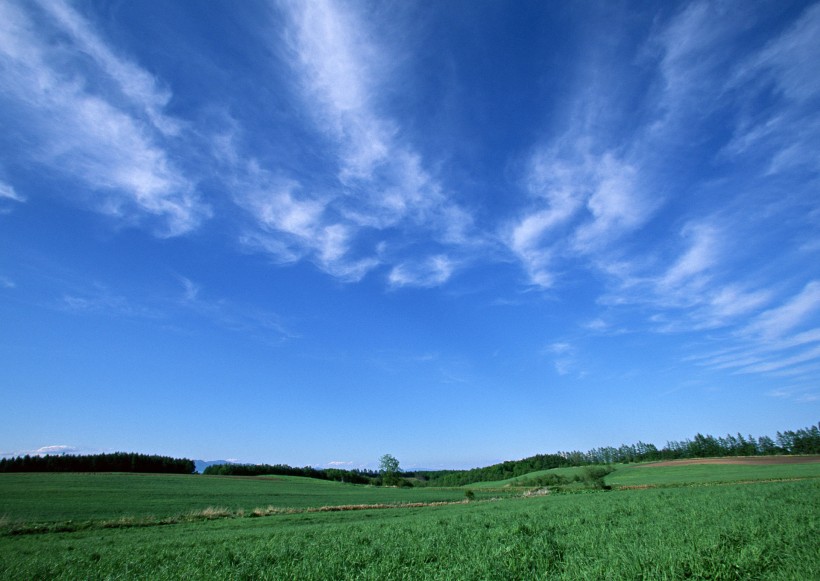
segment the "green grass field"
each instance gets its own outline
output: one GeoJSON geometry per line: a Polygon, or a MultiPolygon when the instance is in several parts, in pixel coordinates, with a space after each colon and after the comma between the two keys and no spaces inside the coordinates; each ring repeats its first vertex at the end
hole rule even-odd
{"type": "Polygon", "coordinates": [[[614,487],[633,486],[658,486],[692,484],[724,483],[766,480],[805,478],[820,478],[820,463],[808,463],[806,464],[759,465],[717,464],[700,464],[669,466],[655,466],[651,464],[621,465],[605,479],[606,483],[614,487]]]}
{"type": "MultiPolygon", "coordinates": [[[[797,466],[776,466],[776,472],[756,471],[765,481],[750,482],[748,470],[734,473],[742,483],[698,487],[687,484],[726,482],[725,466],[621,467],[608,477],[625,476],[629,486],[662,484],[659,488],[629,489],[525,498],[518,496],[449,505],[341,512],[295,512],[252,518],[250,514],[160,526],[95,527],[69,532],[11,534],[8,525],[0,536],[0,579],[605,579],[820,579],[820,464],[813,464],[808,472],[795,475],[797,466]],[[711,481],[701,472],[704,468],[716,472],[711,481]],[[803,478],[795,481],[775,481],[779,478],[803,478]]],[[[147,516],[220,506],[249,509],[270,504],[275,490],[282,505],[306,509],[325,505],[427,502],[464,499],[464,489],[383,489],[293,478],[255,480],[221,477],[134,475],[29,474],[0,476],[0,519],[58,521],[74,518],[103,519],[122,513],[147,516]]]]}
{"type": "Polygon", "coordinates": [[[502,480],[482,482],[466,485],[463,487],[477,490],[486,489],[503,488],[513,486],[518,486],[527,481],[537,477],[549,474],[555,474],[570,479],[575,476],[582,474],[584,467],[565,467],[531,472],[523,475],[502,480]]]}
{"type": "MultiPolygon", "coordinates": [[[[464,490],[455,488],[412,488],[370,487],[292,476],[260,477],[243,477],[110,473],[54,473],[48,474],[26,473],[22,474],[0,474],[0,517],[9,522],[89,521],[127,517],[171,517],[211,507],[250,511],[256,508],[271,506],[296,509],[336,505],[425,503],[464,500],[464,490]]],[[[478,492],[477,499],[491,495],[478,492]]]]}
{"type": "MultiPolygon", "coordinates": [[[[756,465],[722,464],[695,464],[664,466],[657,466],[651,463],[639,464],[621,464],[613,465],[614,471],[605,478],[606,483],[614,487],[686,485],[748,481],[805,478],[820,478],[820,462],[802,464],[756,465]]],[[[551,474],[555,474],[570,479],[584,473],[585,467],[566,467],[532,472],[527,474],[502,480],[474,483],[463,487],[478,491],[488,489],[502,489],[524,485],[535,478],[551,474]]]]}

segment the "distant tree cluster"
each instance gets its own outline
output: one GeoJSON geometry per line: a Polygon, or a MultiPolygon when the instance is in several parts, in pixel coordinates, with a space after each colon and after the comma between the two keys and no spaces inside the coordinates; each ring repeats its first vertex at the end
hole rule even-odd
{"type": "Polygon", "coordinates": [[[271,465],[267,464],[231,464],[209,465],[202,473],[206,475],[244,476],[280,475],[287,476],[297,476],[359,484],[371,484],[378,480],[379,474],[373,471],[361,470],[319,469],[312,467],[293,467],[282,464],[271,465]]]}
{"type": "Polygon", "coordinates": [[[400,464],[398,460],[390,454],[384,454],[379,461],[379,473],[382,479],[382,483],[386,485],[395,485],[399,483],[400,479],[400,464]]]}
{"type": "Polygon", "coordinates": [[[581,472],[578,472],[571,476],[565,476],[552,472],[529,478],[522,479],[517,481],[518,486],[548,488],[553,491],[559,491],[569,489],[591,489],[608,490],[610,487],[606,485],[604,478],[615,469],[611,466],[592,465],[584,467],[581,472]]]}
{"type": "Polygon", "coordinates": [[[477,482],[501,480],[523,475],[536,471],[578,465],[566,456],[560,454],[541,454],[515,461],[507,461],[489,466],[467,470],[418,471],[404,474],[405,477],[415,477],[422,483],[433,486],[461,486],[477,482]]]}
{"type": "Polygon", "coordinates": [[[0,473],[9,472],[128,472],[190,474],[195,471],[194,461],[189,459],[181,459],[164,456],[120,452],[118,453],[89,455],[56,455],[34,456],[27,455],[13,458],[0,459],[0,473]]]}
{"type": "Polygon", "coordinates": [[[658,449],[653,445],[640,442],[634,445],[623,445],[618,448],[598,448],[584,454],[577,452],[568,453],[568,457],[575,462],[594,464],[619,462],[623,463],[647,461],[714,457],[776,455],[820,454],[820,424],[794,431],[777,432],[775,439],[765,436],[757,438],[740,434],[717,437],[698,433],[691,439],[667,442],[665,447],[658,449]]]}
{"type": "Polygon", "coordinates": [[[504,462],[485,467],[468,470],[400,471],[398,460],[388,453],[380,458],[379,471],[301,468],[280,464],[225,464],[208,466],[203,474],[244,476],[279,475],[299,476],[361,484],[410,486],[414,484],[432,486],[462,486],[478,482],[502,480],[553,468],[708,457],[790,454],[820,454],[820,424],[814,426],[793,431],[778,432],[775,438],[765,436],[757,438],[740,434],[721,437],[698,434],[692,439],[668,442],[661,450],[654,445],[641,442],[636,444],[597,448],[584,452],[576,451],[537,455],[520,460],[504,462]]]}
{"type": "Polygon", "coordinates": [[[485,467],[467,470],[420,471],[413,473],[404,473],[404,477],[416,477],[420,483],[432,486],[461,486],[478,482],[502,480],[537,471],[561,467],[712,457],[799,454],[820,454],[820,424],[794,431],[777,432],[775,439],[765,436],[757,438],[740,434],[721,437],[698,434],[693,438],[682,441],[670,441],[662,448],[640,442],[636,444],[597,448],[586,452],[577,451],[538,455],[515,461],[509,461],[485,467]]]}

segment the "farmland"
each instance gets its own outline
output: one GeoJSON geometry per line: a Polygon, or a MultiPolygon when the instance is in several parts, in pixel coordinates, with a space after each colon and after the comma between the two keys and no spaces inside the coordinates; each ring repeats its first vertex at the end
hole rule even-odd
{"type": "Polygon", "coordinates": [[[683,461],[642,464],[623,466],[607,477],[607,483],[616,487],[641,486],[669,486],[726,483],[816,477],[820,471],[817,463],[753,463],[735,459],[731,462],[699,462],[683,461]]]}
{"type": "MultiPolygon", "coordinates": [[[[210,507],[218,507],[235,512],[270,506],[286,509],[314,508],[331,505],[427,503],[464,500],[464,490],[452,488],[416,488],[406,489],[352,485],[300,477],[215,477],[196,475],[121,474],[117,473],[80,473],[28,474],[0,474],[0,515],[10,522],[44,523],[70,520],[75,523],[134,517],[138,519],[152,517],[159,519],[179,516],[210,507]]],[[[490,495],[478,493],[478,498],[490,495]]]]}
{"type": "Polygon", "coordinates": [[[3,519],[0,541],[0,577],[11,579],[81,578],[100,579],[227,579],[332,578],[399,579],[621,578],[804,579],[820,577],[820,562],[816,542],[820,528],[820,463],[768,467],[735,465],[621,466],[606,478],[615,490],[577,494],[554,494],[524,499],[516,486],[475,490],[477,500],[465,503],[463,489],[378,488],[293,478],[260,479],[221,477],[104,474],[10,474],[0,477],[0,513],[3,519]],[[405,506],[401,508],[318,512],[319,507],[354,504],[405,506]],[[109,525],[68,528],[64,532],[32,526],[72,520],[109,525]],[[271,511],[255,519],[253,508],[273,505],[293,510],[271,511]],[[206,507],[225,507],[225,511],[204,512],[206,507]],[[717,470],[710,480],[701,470],[717,470]],[[197,514],[203,518],[183,519],[184,514],[197,514]],[[14,528],[30,534],[11,534],[14,528]],[[727,468],[746,472],[719,472],[727,468]]]}

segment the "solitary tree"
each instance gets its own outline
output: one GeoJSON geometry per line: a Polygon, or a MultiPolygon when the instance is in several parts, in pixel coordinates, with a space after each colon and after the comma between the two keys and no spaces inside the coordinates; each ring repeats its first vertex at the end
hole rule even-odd
{"type": "Polygon", "coordinates": [[[385,454],[380,458],[379,465],[383,483],[387,485],[393,485],[398,482],[399,462],[395,457],[389,454],[385,454]]]}

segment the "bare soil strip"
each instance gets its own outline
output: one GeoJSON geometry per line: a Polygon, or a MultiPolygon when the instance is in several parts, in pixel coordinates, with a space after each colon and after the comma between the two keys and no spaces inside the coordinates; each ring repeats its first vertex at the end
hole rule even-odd
{"type": "Polygon", "coordinates": [[[807,455],[805,456],[762,456],[740,457],[702,458],[676,460],[655,462],[635,465],[637,467],[645,468],[675,466],[691,465],[696,464],[716,464],[739,465],[774,465],[815,463],[820,462],[820,455],[807,455]]]}

